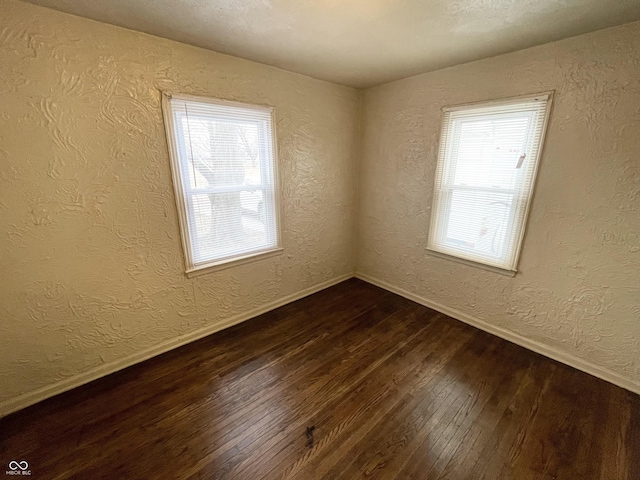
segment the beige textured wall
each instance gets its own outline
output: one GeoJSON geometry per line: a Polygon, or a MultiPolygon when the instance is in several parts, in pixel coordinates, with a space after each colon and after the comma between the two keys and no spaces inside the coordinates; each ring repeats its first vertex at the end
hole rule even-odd
{"type": "Polygon", "coordinates": [[[313,286],[354,271],[355,182],[358,135],[358,91],[262,65],[14,1],[2,0],[0,7],[0,371],[0,405],[79,374],[95,369],[313,286]],[[160,89],[275,106],[281,180],[284,197],[284,255],[191,279],[186,279],[160,104],[160,89]]]}
{"type": "Polygon", "coordinates": [[[365,91],[363,139],[360,179],[358,272],[541,344],[549,350],[600,369],[607,374],[640,387],[640,21],[551,44],[406,79],[365,91]],[[442,106],[543,91],[552,89],[556,93],[517,277],[512,278],[428,255],[426,250],[442,106]]]}

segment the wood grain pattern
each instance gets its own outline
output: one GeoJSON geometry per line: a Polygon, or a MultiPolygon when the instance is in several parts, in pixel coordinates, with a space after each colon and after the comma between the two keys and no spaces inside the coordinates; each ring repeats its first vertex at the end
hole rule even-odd
{"type": "Polygon", "coordinates": [[[314,295],[39,404],[0,420],[0,459],[6,467],[11,460],[28,460],[34,478],[309,479],[640,479],[640,397],[629,392],[483,332],[359,280],[352,279],[314,295]]]}

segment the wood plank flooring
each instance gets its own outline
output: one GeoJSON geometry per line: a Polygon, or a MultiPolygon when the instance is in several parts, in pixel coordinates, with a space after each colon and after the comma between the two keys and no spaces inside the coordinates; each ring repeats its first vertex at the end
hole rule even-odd
{"type": "Polygon", "coordinates": [[[353,279],[234,327],[56,397],[0,420],[0,459],[6,471],[9,461],[29,461],[32,478],[61,479],[361,479],[640,479],[640,397],[622,389],[483,332],[359,280],[353,279]]]}

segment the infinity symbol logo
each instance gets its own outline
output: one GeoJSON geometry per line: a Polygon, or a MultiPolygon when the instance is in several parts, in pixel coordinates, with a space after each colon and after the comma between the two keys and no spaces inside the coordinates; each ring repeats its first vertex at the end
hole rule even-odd
{"type": "Polygon", "coordinates": [[[27,470],[29,465],[27,461],[21,461],[19,462],[15,461],[11,461],[8,466],[11,470],[27,470]]]}

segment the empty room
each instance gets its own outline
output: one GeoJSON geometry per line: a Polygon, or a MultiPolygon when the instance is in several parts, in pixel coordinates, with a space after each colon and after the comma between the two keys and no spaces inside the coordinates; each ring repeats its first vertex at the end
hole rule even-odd
{"type": "Polygon", "coordinates": [[[640,0],[0,0],[0,475],[44,479],[259,479],[640,480],[640,0]]]}

